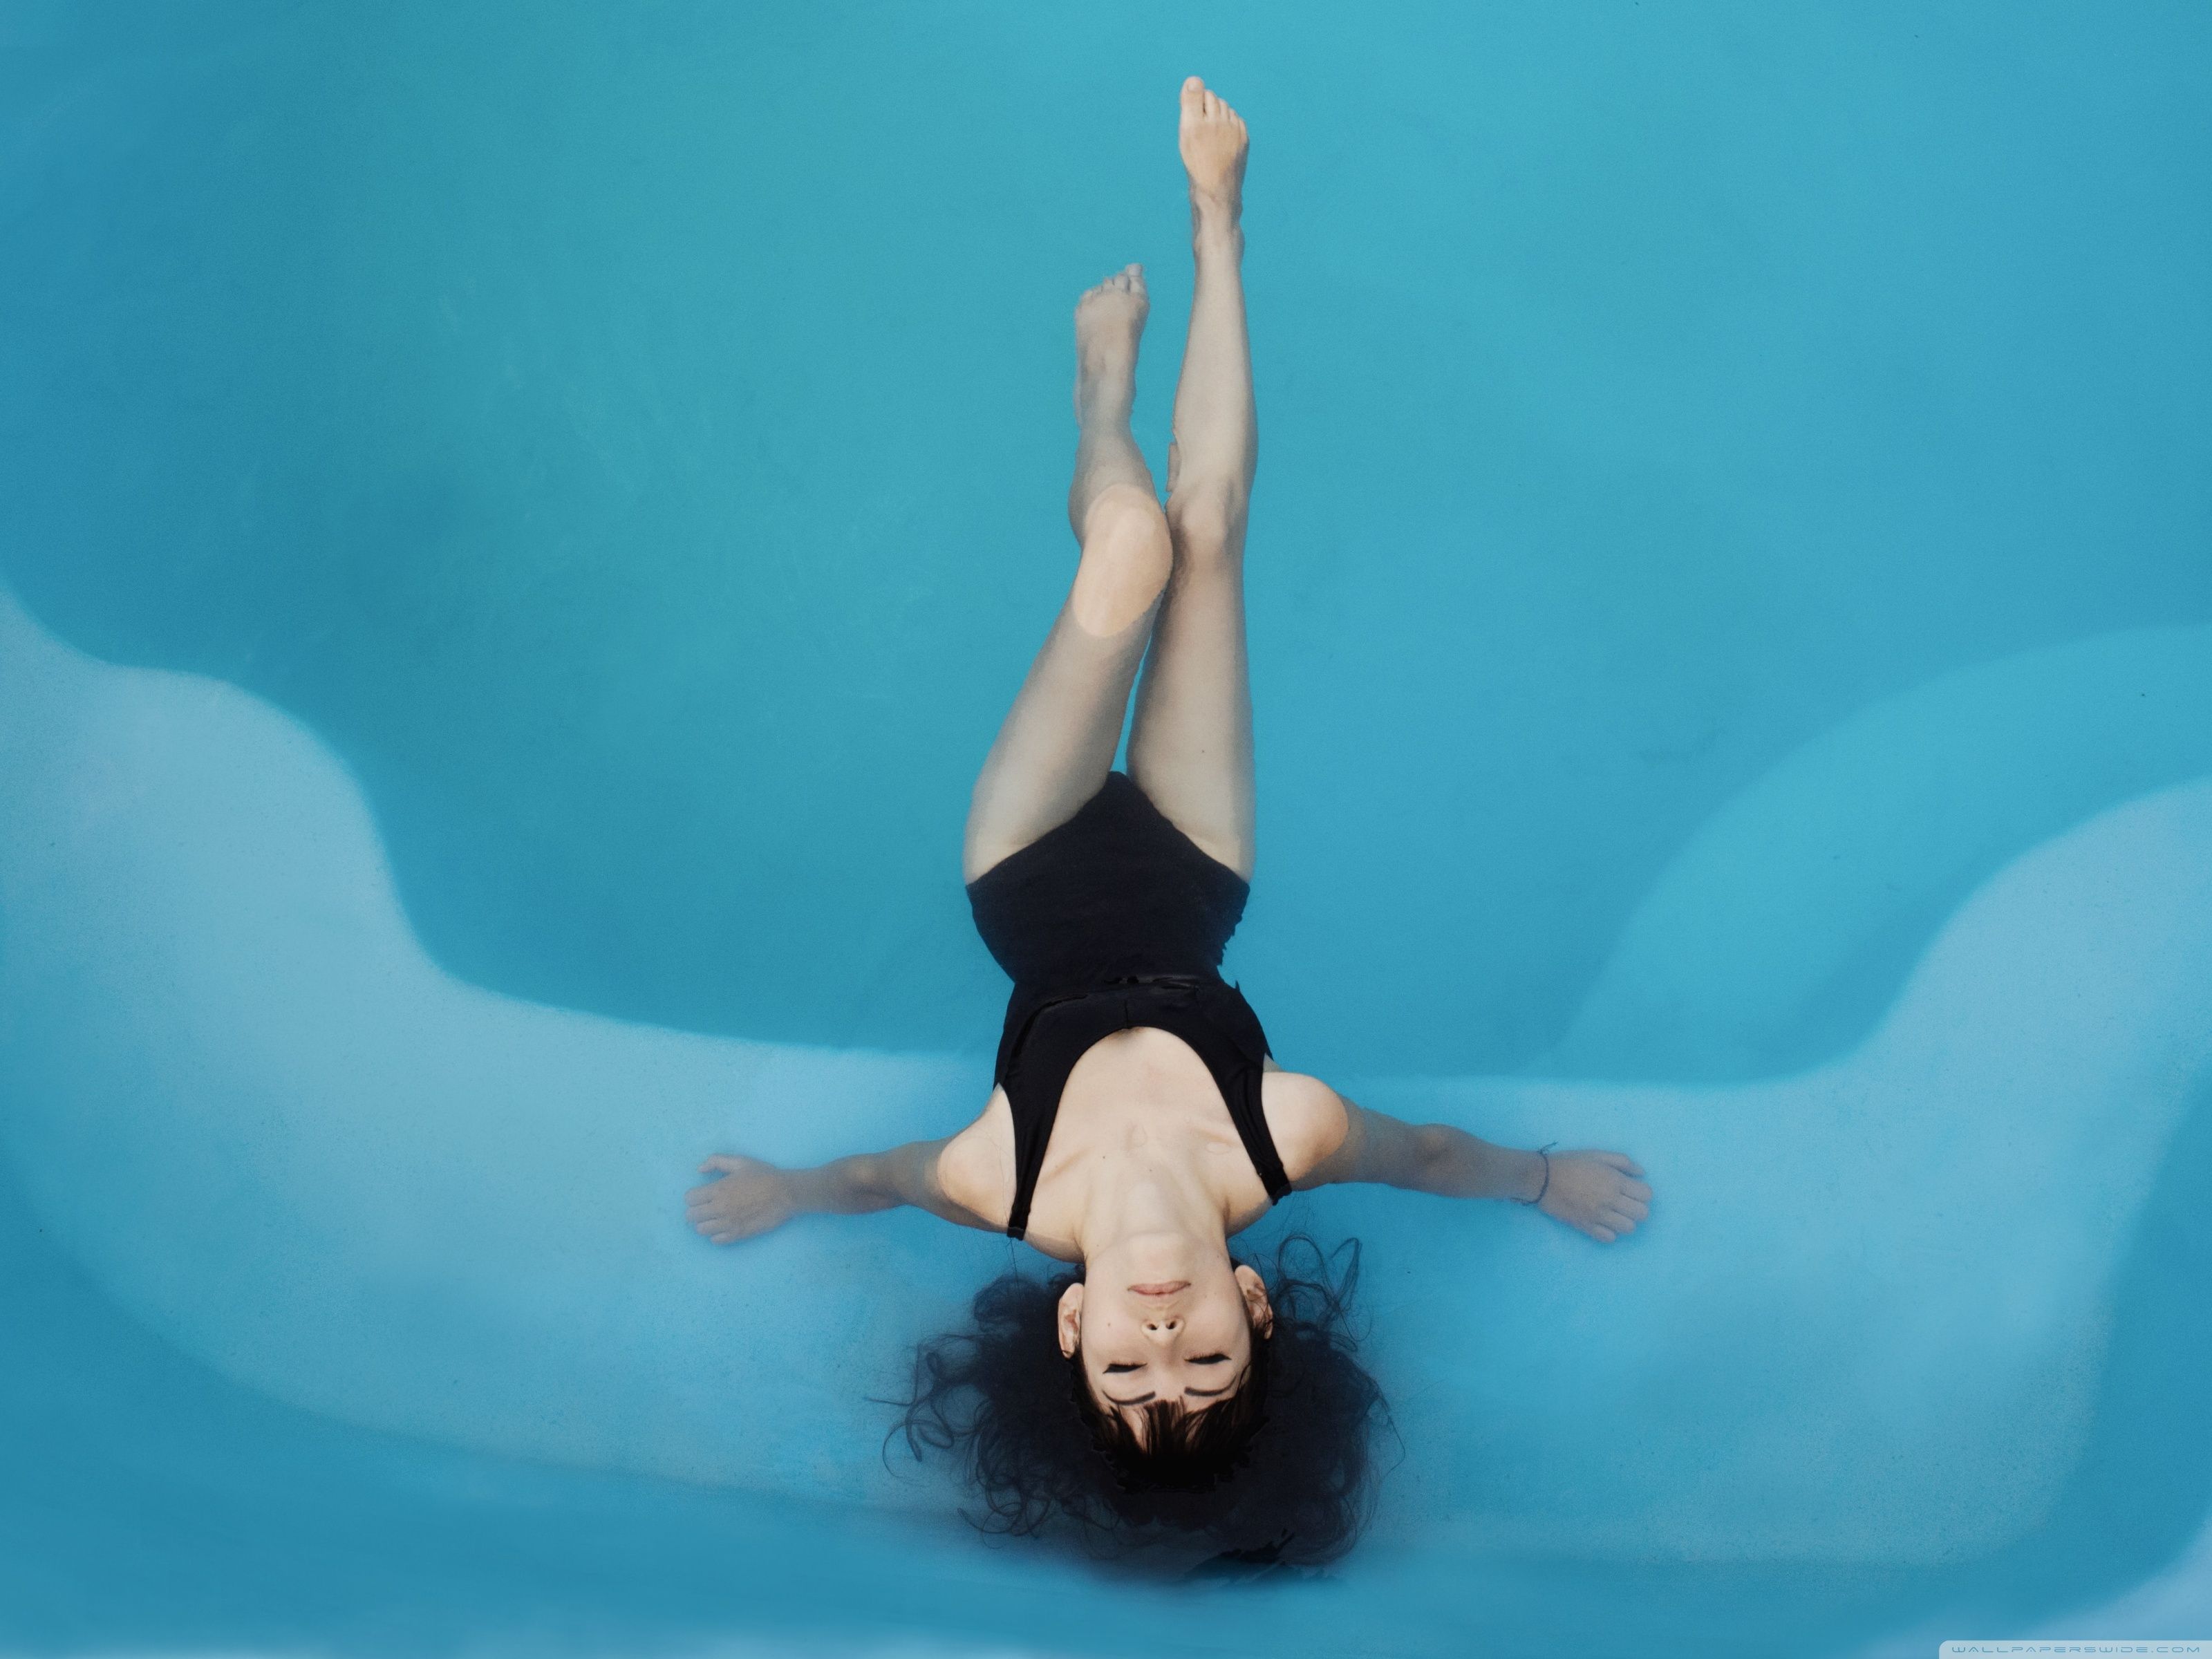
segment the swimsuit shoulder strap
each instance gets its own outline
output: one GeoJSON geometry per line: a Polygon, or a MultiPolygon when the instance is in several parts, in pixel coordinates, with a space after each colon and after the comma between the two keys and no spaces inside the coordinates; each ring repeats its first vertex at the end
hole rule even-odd
{"type": "Polygon", "coordinates": [[[1039,1000],[1024,1012],[1018,991],[1001,1048],[997,1080],[1007,1094],[1014,1133],[1015,1187],[1006,1231],[1009,1237],[1022,1239],[1066,1081],[1081,1056],[1100,1038],[1122,1027],[1118,1004],[1107,997],[1064,996],[1039,1000]]]}
{"type": "Polygon", "coordinates": [[[1200,1054],[1214,1077],[1246,1152],[1272,1202],[1279,1202],[1293,1189],[1265,1116],[1262,1093],[1265,1060],[1271,1052],[1258,1019],[1238,988],[1223,984],[1212,988],[1199,1005],[1200,1018],[1174,1030],[1200,1054]]]}

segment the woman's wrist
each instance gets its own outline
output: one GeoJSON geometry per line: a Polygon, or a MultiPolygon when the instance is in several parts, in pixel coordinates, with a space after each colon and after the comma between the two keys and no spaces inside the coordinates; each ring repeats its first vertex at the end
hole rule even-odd
{"type": "Polygon", "coordinates": [[[1513,1201],[1524,1206],[1536,1206],[1547,1194],[1551,1178],[1550,1149],[1558,1143],[1554,1142],[1535,1151],[1516,1153],[1516,1158],[1520,1166],[1521,1175],[1509,1195],[1513,1201]]]}
{"type": "Polygon", "coordinates": [[[1540,1155],[1489,1142],[1455,1127],[1428,1126],[1422,1133],[1436,1137],[1427,1149],[1431,1173],[1425,1188],[1445,1196],[1476,1199],[1503,1199],[1527,1204],[1538,1191],[1545,1175],[1540,1155]]]}

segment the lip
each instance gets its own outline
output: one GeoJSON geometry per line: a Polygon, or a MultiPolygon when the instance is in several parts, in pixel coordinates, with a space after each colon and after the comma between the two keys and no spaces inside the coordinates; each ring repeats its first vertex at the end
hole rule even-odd
{"type": "Polygon", "coordinates": [[[1188,1282],[1180,1280],[1129,1285],[1128,1290],[1133,1294],[1150,1297],[1164,1297],[1172,1295],[1188,1288],[1188,1282]]]}

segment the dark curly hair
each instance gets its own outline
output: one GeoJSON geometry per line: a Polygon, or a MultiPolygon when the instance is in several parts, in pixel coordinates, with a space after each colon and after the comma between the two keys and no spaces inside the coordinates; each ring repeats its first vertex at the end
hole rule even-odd
{"type": "Polygon", "coordinates": [[[884,1447],[902,1435],[914,1456],[952,1453],[982,1505],[966,1517],[985,1533],[1076,1538],[1094,1556],[1185,1565],[1224,1574],[1321,1565],[1347,1552],[1372,1509],[1370,1433],[1389,1416],[1380,1387],[1355,1361],[1348,1316],[1359,1272],[1357,1240],[1325,1253],[1310,1237],[1293,1233],[1279,1243],[1267,1284],[1275,1318],[1268,1335],[1254,1334],[1252,1363],[1237,1392],[1195,1413],[1167,1401],[1147,1407],[1145,1436],[1093,1400],[1079,1355],[1063,1358],[1057,1338],[1057,1304],[1076,1273],[1042,1280],[1012,1272],[984,1286],[972,1303],[975,1329],[939,1335],[917,1345],[909,1395],[884,1447]]]}

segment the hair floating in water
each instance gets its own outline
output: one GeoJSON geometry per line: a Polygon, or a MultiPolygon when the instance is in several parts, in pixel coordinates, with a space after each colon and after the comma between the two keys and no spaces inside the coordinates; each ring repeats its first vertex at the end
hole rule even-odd
{"type": "Polygon", "coordinates": [[[1371,1437],[1390,1418],[1380,1386],[1358,1364],[1350,1313],[1360,1270],[1358,1240],[1328,1251],[1302,1233],[1280,1242],[1267,1280],[1275,1317],[1269,1336],[1255,1336],[1253,1362],[1238,1392],[1196,1413],[1164,1401],[1147,1407],[1143,1434],[1093,1401],[1078,1358],[1062,1358],[1057,1341],[1057,1303],[1075,1274],[1042,1280],[1012,1272],[984,1286],[973,1301],[974,1329],[933,1337],[916,1346],[910,1389],[885,1444],[902,1435],[915,1458],[950,1453],[980,1504],[967,1517],[985,1533],[1073,1539],[1096,1557],[1191,1566],[1210,1577],[1241,1577],[1321,1565],[1347,1552],[1372,1511],[1371,1437]]]}

